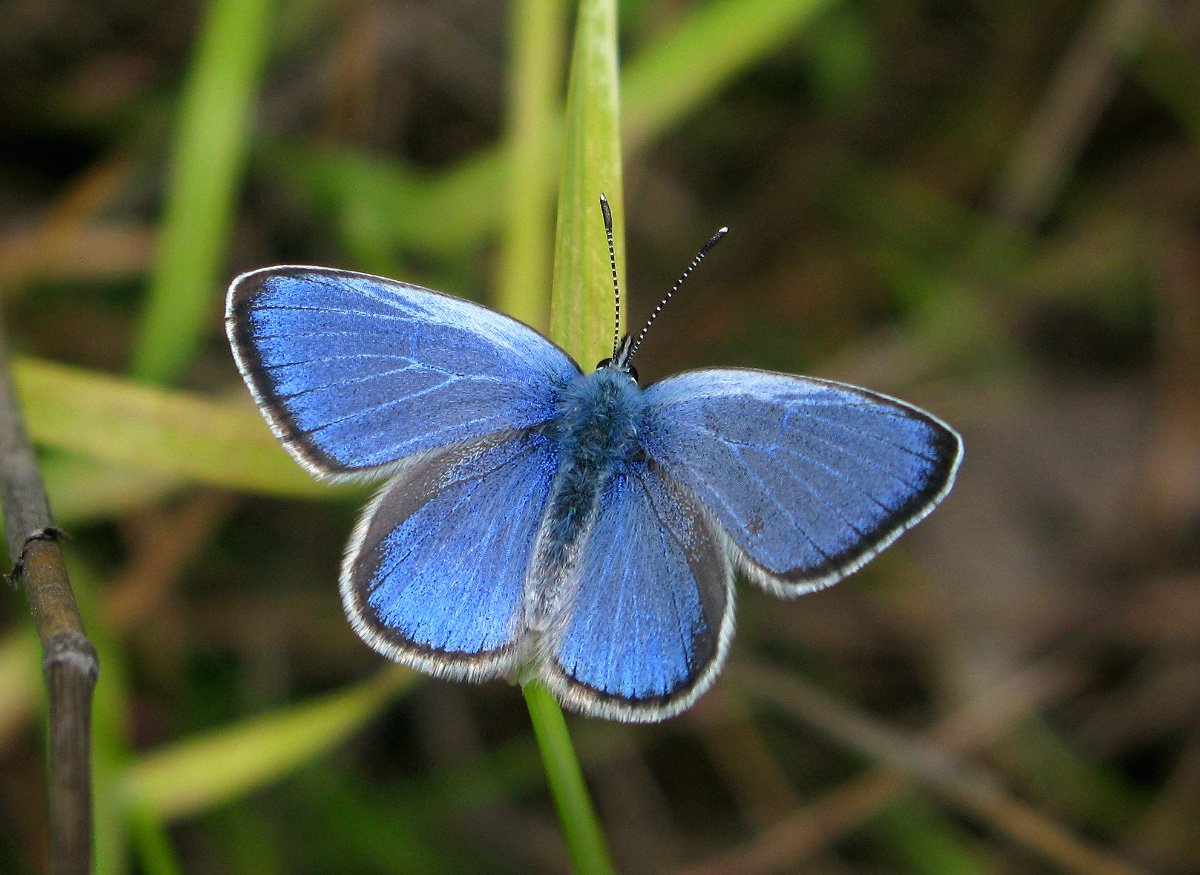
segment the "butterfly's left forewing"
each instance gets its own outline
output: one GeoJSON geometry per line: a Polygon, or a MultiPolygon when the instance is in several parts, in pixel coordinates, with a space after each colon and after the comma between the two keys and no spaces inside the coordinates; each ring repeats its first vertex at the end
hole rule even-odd
{"type": "Polygon", "coordinates": [[[756,370],[711,369],[683,373],[647,388],[647,425],[643,436],[647,453],[693,492],[724,531],[742,568],[758,583],[780,595],[793,595],[830,585],[856,569],[931,511],[951,487],[963,451],[958,435],[938,419],[904,402],[859,388],[828,381],[756,370]]]}
{"type": "Polygon", "coordinates": [[[526,325],[475,303],[389,279],[327,268],[282,265],[240,275],[230,286],[225,323],[237,363],[269,423],[292,455],[314,475],[332,478],[381,476],[403,459],[460,441],[536,425],[553,417],[556,392],[580,373],[567,354],[526,325]]]}
{"type": "Polygon", "coordinates": [[[570,608],[554,631],[542,669],[543,679],[567,706],[591,715],[633,721],[659,720],[684,710],[710,685],[724,660],[733,630],[732,570],[720,540],[692,495],[651,461],[614,476],[601,494],[596,517],[580,547],[570,608]]]}
{"type": "Polygon", "coordinates": [[[345,608],[355,630],[374,649],[399,662],[439,676],[482,680],[506,673],[516,665],[525,628],[524,604],[526,576],[558,459],[552,444],[539,429],[493,435],[423,457],[404,467],[369,506],[351,542],[342,570],[341,589],[345,608]]]}

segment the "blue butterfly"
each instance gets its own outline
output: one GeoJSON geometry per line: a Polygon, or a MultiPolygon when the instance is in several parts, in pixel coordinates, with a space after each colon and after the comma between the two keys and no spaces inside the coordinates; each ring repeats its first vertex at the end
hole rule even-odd
{"type": "MultiPolygon", "coordinates": [[[[317,477],[333,480],[387,478],[351,536],[339,582],[352,627],[371,647],[390,658],[435,676],[476,681],[505,676],[538,677],[570,708],[593,716],[632,721],[656,721],[684,710],[712,684],[725,659],[734,629],[735,570],[774,594],[790,597],[826,587],[857,569],[929,513],[950,489],[962,454],[959,435],[935,417],[894,398],[824,380],[742,368],[688,371],[642,389],[630,360],[645,332],[614,345],[614,355],[586,375],[564,351],[530,327],[481,305],[398,281],[322,267],[275,266],[240,275],[229,288],[225,323],[238,366],[268,423],[295,459],[317,477]]],[[[691,262],[686,277],[725,229],[691,262]]]]}

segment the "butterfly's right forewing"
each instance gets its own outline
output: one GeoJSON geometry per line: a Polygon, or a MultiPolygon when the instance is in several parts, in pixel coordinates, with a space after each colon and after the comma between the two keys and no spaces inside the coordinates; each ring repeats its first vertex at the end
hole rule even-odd
{"type": "Polygon", "coordinates": [[[226,326],[237,363],[269,423],[294,457],[316,476],[365,477],[387,473],[398,461],[456,442],[537,425],[553,417],[556,392],[580,373],[568,355],[525,324],[471,302],[392,280],[326,268],[281,265],[238,276],[228,292],[226,326]]]}
{"type": "Polygon", "coordinates": [[[741,566],[753,580],[779,595],[794,595],[829,585],[855,570],[929,513],[951,488],[963,449],[958,435],[941,421],[905,402],[852,386],[816,379],[755,370],[711,369],[683,373],[649,387],[645,450],[697,496],[728,536],[741,566]]]}

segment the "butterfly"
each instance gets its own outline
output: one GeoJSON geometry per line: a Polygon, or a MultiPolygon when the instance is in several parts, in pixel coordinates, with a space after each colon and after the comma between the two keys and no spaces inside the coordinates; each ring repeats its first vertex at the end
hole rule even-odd
{"type": "MultiPolygon", "coordinates": [[[[570,710],[625,721],[656,721],[683,711],[711,686],[727,655],[734,630],[734,581],[737,571],[772,594],[790,597],[827,587],[860,567],[933,509],[951,488],[962,453],[961,439],[947,424],[901,400],[836,382],[759,370],[716,368],[684,372],[643,388],[630,361],[646,332],[614,342],[613,355],[587,374],[562,349],[530,327],[482,305],[395,280],[324,267],[274,266],[238,275],[227,293],[226,327],[236,363],[268,423],[294,458],[311,473],[327,480],[386,479],[353,532],[341,570],[340,593],[352,627],[368,645],[391,659],[438,677],[476,681],[505,677],[539,678],[570,710]]],[[[721,229],[691,263],[673,292],[726,230],[721,229]]],[[[611,243],[611,215],[602,203],[611,243]]]]}

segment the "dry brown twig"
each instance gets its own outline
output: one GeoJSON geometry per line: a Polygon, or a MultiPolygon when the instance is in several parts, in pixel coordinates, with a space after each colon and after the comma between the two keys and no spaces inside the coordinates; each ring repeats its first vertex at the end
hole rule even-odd
{"type": "Polygon", "coordinates": [[[86,635],[68,578],[60,544],[60,532],[54,525],[45,488],[25,431],[10,379],[6,343],[0,325],[0,482],[9,552],[14,559],[12,579],[23,583],[43,649],[43,671],[49,700],[49,856],[52,875],[76,875],[90,871],[92,824],[90,735],[92,695],[98,674],[98,661],[95,649],[86,635]]]}

